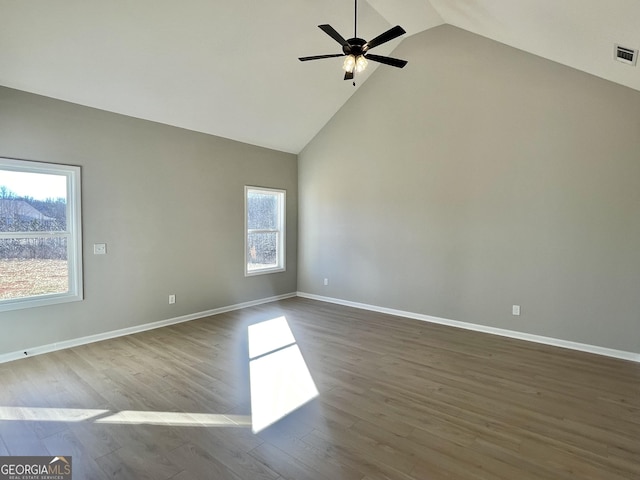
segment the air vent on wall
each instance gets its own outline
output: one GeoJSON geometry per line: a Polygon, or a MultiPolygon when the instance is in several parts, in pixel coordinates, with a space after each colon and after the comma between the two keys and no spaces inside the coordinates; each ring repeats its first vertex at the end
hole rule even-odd
{"type": "Polygon", "coordinates": [[[631,48],[620,46],[622,45],[615,44],[614,51],[615,59],[621,62],[634,66],[636,65],[638,56],[638,50],[630,49],[631,48]]]}

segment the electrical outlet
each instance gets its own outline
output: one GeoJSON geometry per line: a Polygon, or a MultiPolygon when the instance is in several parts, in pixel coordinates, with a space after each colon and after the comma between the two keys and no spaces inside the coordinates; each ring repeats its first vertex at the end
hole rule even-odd
{"type": "Polygon", "coordinates": [[[106,244],[102,243],[98,244],[95,244],[93,245],[94,255],[105,255],[106,253],[106,244]]]}
{"type": "Polygon", "coordinates": [[[513,305],[512,308],[512,315],[517,316],[521,315],[520,314],[520,306],[518,305],[513,305]]]}
{"type": "Polygon", "coordinates": [[[324,284],[325,286],[329,285],[329,280],[328,278],[324,278],[324,284]]]}
{"type": "Polygon", "coordinates": [[[174,294],[170,294],[172,295],[169,295],[169,304],[175,304],[176,302],[176,296],[174,294]]]}

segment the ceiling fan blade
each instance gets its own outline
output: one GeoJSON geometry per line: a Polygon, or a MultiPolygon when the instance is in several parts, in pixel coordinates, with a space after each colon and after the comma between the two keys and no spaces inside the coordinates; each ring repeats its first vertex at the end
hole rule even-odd
{"type": "Polygon", "coordinates": [[[331,37],[342,46],[346,45],[347,41],[332,27],[328,24],[324,24],[317,26],[321,29],[331,37]]]}
{"type": "Polygon", "coordinates": [[[353,72],[345,72],[344,79],[345,80],[351,80],[355,77],[354,76],[353,72]]]}
{"type": "Polygon", "coordinates": [[[365,57],[366,59],[374,61],[399,68],[403,68],[408,62],[405,60],[389,57],[366,53],[365,57]]]}
{"type": "Polygon", "coordinates": [[[382,44],[394,39],[406,33],[406,32],[402,27],[398,25],[381,34],[368,42],[364,45],[367,49],[371,49],[382,44]]]}
{"type": "Polygon", "coordinates": [[[299,57],[300,62],[301,61],[305,61],[321,59],[346,56],[342,53],[343,54],[334,54],[320,55],[303,57],[299,57]]]}

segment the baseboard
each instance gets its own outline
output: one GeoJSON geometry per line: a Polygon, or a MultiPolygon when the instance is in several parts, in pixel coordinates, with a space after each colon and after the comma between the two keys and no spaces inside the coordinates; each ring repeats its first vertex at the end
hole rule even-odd
{"type": "Polygon", "coordinates": [[[601,355],[640,363],[640,353],[629,352],[559,339],[493,327],[459,321],[447,319],[411,312],[393,309],[335,298],[301,292],[297,292],[297,296],[310,299],[352,307],[402,317],[460,328],[543,344],[601,355]]]}
{"type": "Polygon", "coordinates": [[[296,292],[282,295],[265,298],[186,315],[112,331],[102,333],[54,343],[25,349],[23,350],[0,355],[0,363],[10,362],[19,359],[83,345],[137,333],[215,315],[267,303],[294,297],[297,296],[296,292]]]}
{"type": "Polygon", "coordinates": [[[502,336],[522,340],[627,360],[640,363],[640,353],[629,352],[597,346],[536,335],[515,331],[437,317],[405,311],[302,292],[292,293],[255,300],[150,323],[54,343],[35,347],[0,355],[0,363],[8,362],[23,358],[128,335],[185,322],[240,309],[294,297],[295,296],[397,316],[502,336]]]}

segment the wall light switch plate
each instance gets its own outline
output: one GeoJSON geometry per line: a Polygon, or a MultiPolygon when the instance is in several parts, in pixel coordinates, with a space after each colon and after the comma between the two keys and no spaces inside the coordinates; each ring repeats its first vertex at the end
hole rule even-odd
{"type": "Polygon", "coordinates": [[[105,255],[106,253],[106,244],[102,243],[98,244],[94,244],[93,246],[93,249],[94,255],[105,255]]]}

